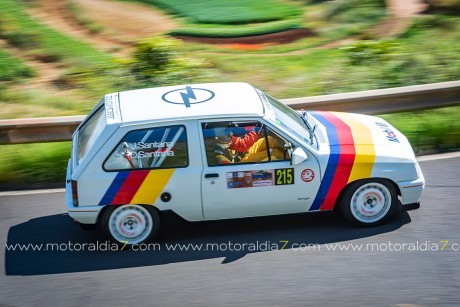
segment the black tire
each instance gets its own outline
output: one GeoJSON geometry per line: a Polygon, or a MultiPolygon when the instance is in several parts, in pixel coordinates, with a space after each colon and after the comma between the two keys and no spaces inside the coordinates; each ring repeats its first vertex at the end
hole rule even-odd
{"type": "Polygon", "coordinates": [[[135,244],[139,244],[152,241],[155,238],[159,231],[160,225],[160,218],[158,212],[153,206],[133,205],[122,205],[120,206],[111,206],[104,211],[100,221],[100,226],[103,233],[111,242],[114,242],[126,249],[135,244]]]}
{"type": "Polygon", "coordinates": [[[375,226],[385,222],[394,215],[398,204],[397,192],[394,186],[390,181],[382,179],[368,179],[354,182],[349,185],[343,193],[339,203],[339,205],[344,216],[349,222],[356,226],[363,227],[375,226]]]}

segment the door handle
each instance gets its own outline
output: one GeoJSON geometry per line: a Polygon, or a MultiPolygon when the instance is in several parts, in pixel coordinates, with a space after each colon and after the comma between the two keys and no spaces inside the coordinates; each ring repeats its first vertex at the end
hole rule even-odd
{"type": "Polygon", "coordinates": [[[215,178],[219,177],[219,174],[217,173],[211,173],[209,174],[205,174],[205,178],[215,178]]]}

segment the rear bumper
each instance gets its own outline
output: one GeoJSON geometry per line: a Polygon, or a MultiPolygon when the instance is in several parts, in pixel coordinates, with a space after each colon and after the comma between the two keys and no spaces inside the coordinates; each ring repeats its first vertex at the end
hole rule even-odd
{"type": "Polygon", "coordinates": [[[97,221],[100,213],[104,206],[86,206],[80,207],[73,204],[71,179],[71,172],[70,165],[71,161],[69,161],[67,172],[66,181],[66,208],[69,215],[71,217],[78,222],[82,224],[95,224],[97,221]]]}
{"type": "Polygon", "coordinates": [[[71,217],[78,222],[82,224],[96,224],[98,219],[98,217],[103,207],[101,206],[81,207],[83,208],[73,207],[73,204],[71,209],[67,205],[67,210],[70,217],[71,217]]]}
{"type": "Polygon", "coordinates": [[[403,206],[410,205],[412,205],[416,203],[419,203],[421,196],[425,186],[425,181],[423,177],[422,177],[415,180],[399,182],[397,183],[400,191],[401,193],[401,202],[403,206]]]}
{"type": "Polygon", "coordinates": [[[80,207],[74,206],[72,198],[72,188],[70,183],[66,183],[66,208],[69,215],[71,217],[78,222],[82,224],[95,224],[101,211],[103,208],[103,206],[86,206],[80,207]]]}

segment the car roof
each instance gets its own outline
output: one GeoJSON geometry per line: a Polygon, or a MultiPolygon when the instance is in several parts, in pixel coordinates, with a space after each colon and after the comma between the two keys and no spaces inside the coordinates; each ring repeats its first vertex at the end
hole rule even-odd
{"type": "MultiPolygon", "coordinates": [[[[123,123],[162,120],[180,119],[189,118],[214,118],[238,116],[252,116],[261,117],[264,113],[264,107],[261,99],[256,89],[252,86],[246,83],[236,82],[227,82],[223,83],[214,83],[183,85],[152,88],[134,90],[110,94],[106,95],[105,100],[106,108],[108,108],[108,100],[111,109],[116,101],[118,112],[114,112],[120,117],[114,121],[123,123]]],[[[109,115],[113,117],[113,112],[106,112],[109,120],[109,115]]],[[[115,118],[111,118],[112,122],[115,118]]]]}

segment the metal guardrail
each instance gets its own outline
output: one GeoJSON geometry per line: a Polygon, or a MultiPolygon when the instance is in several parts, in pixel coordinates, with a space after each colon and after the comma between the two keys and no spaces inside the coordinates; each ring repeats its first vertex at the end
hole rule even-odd
{"type": "MultiPolygon", "coordinates": [[[[460,105],[460,81],[453,81],[439,83],[357,92],[319,96],[288,99],[280,100],[284,103],[295,109],[353,112],[365,114],[383,114],[460,105]]],[[[66,117],[58,117],[27,119],[0,120],[0,145],[11,144],[69,141],[73,132],[78,126],[85,116],[70,116],[66,117]]]]}
{"type": "Polygon", "coordinates": [[[0,120],[0,145],[11,144],[34,143],[64,141],[69,141],[74,131],[85,117],[86,116],[67,116],[65,117],[52,117],[42,118],[22,119],[0,120]]]}
{"type": "Polygon", "coordinates": [[[295,109],[336,111],[351,112],[373,115],[437,108],[460,105],[460,81],[446,82],[393,88],[355,92],[300,98],[286,99],[281,101],[295,109]]]}

